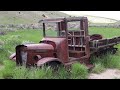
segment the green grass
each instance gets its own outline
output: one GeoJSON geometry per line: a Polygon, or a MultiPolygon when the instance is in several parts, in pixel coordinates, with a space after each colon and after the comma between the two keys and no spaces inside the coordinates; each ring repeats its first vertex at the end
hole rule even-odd
{"type": "Polygon", "coordinates": [[[88,71],[86,67],[86,66],[83,65],[78,63],[73,64],[72,67],[71,72],[67,71],[64,67],[62,67],[57,71],[55,71],[48,67],[38,68],[33,67],[31,68],[26,68],[25,66],[21,66],[17,67],[14,65],[16,64],[8,60],[7,61],[6,59],[4,68],[0,70],[0,79],[86,79],[88,75],[88,71]]]}
{"type": "Polygon", "coordinates": [[[74,79],[87,79],[88,75],[88,72],[87,67],[79,63],[76,63],[72,65],[71,74],[71,78],[74,79]]]}
{"type": "MultiPolygon", "coordinates": [[[[39,42],[42,38],[42,31],[33,29],[35,30],[30,29],[32,30],[22,30],[12,31],[6,32],[6,35],[1,35],[0,38],[0,65],[2,65],[5,67],[1,69],[0,70],[0,78],[2,79],[6,78],[5,79],[9,78],[14,79],[49,79],[85,79],[88,77],[88,73],[86,68],[84,65],[78,64],[73,64],[72,68],[70,72],[66,71],[65,68],[61,67],[58,71],[59,72],[54,72],[50,69],[46,67],[43,69],[35,69],[37,68],[28,69],[23,66],[21,67],[16,67],[15,63],[9,60],[9,56],[16,51],[15,50],[16,45],[26,43],[39,43],[39,42]]],[[[100,58],[95,58],[97,57],[92,58],[92,63],[95,64],[95,68],[91,71],[95,73],[100,73],[106,69],[107,68],[116,68],[120,69],[120,45],[115,46],[119,48],[119,51],[114,55],[109,54],[100,58]]],[[[106,38],[110,38],[116,36],[120,36],[120,29],[116,28],[100,28],[90,27],[89,30],[90,34],[101,34],[106,38]]],[[[54,35],[54,32],[52,32],[48,31],[48,32],[50,35],[54,35]]]]}
{"type": "Polygon", "coordinates": [[[4,64],[4,68],[0,71],[2,74],[1,74],[3,78],[7,79],[11,79],[13,74],[14,69],[16,65],[15,62],[13,62],[9,60],[6,60],[2,63],[4,64]]]}
{"type": "Polygon", "coordinates": [[[16,67],[15,62],[9,61],[11,60],[6,60],[4,64],[4,68],[0,70],[0,78],[3,79],[1,78],[6,79],[43,79],[52,78],[53,77],[52,73],[52,69],[50,68],[45,67],[41,69],[37,68],[33,68],[29,69],[31,68],[25,68],[27,67],[23,66],[16,67]]]}
{"type": "MultiPolygon", "coordinates": [[[[101,58],[94,58],[96,57],[92,58],[94,60],[92,60],[95,65],[95,68],[91,71],[94,73],[99,73],[103,72],[106,68],[118,68],[119,70],[120,66],[120,56],[119,58],[120,54],[120,45],[116,45],[115,47],[119,48],[119,51],[114,55],[109,54],[104,56],[101,58]]],[[[98,27],[100,28],[94,27],[90,27],[89,29],[89,33],[90,35],[95,34],[100,34],[104,37],[102,38],[111,38],[116,36],[120,36],[120,32],[119,34],[120,30],[120,28],[110,28],[98,27]]]]}
{"type": "Polygon", "coordinates": [[[115,36],[120,36],[120,32],[119,34],[120,30],[120,28],[110,28],[98,27],[100,28],[95,27],[91,27],[89,28],[89,32],[90,36],[92,34],[99,34],[103,35],[104,38],[111,38],[115,36]]]}
{"type": "Polygon", "coordinates": [[[93,73],[97,73],[98,74],[104,71],[105,69],[104,65],[101,63],[95,63],[95,67],[93,68],[91,72],[93,73]]]}
{"type": "Polygon", "coordinates": [[[106,55],[102,57],[97,58],[99,57],[92,57],[91,60],[94,65],[95,63],[95,68],[91,71],[94,73],[100,73],[104,71],[105,69],[109,68],[114,69],[115,68],[120,69],[120,58],[118,54],[117,56],[118,53],[114,55],[113,55],[109,53],[109,54],[106,55]]]}
{"type": "Polygon", "coordinates": [[[49,79],[47,78],[51,79],[52,77],[52,69],[48,68],[45,68],[45,67],[41,69],[37,68],[33,68],[29,69],[22,66],[23,67],[16,67],[13,73],[13,79],[49,79]]]}

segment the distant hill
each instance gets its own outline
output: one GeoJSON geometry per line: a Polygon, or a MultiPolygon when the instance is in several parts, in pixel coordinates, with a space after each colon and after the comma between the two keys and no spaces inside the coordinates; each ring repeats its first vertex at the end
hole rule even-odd
{"type": "MultiPolygon", "coordinates": [[[[39,20],[47,18],[51,18],[64,17],[69,17],[73,15],[69,15],[62,12],[56,11],[0,11],[0,25],[5,24],[29,24],[38,23],[39,20]]],[[[87,17],[89,22],[89,26],[106,26],[104,27],[109,26],[113,26],[111,27],[116,26],[118,26],[116,27],[120,26],[120,21],[118,20],[113,19],[109,18],[102,17],[96,16],[84,15],[86,17],[87,17]]],[[[78,16],[84,16],[82,15],[81,15],[78,16]]]]}
{"type": "Polygon", "coordinates": [[[92,23],[115,23],[119,20],[109,18],[101,17],[97,16],[85,15],[84,16],[88,17],[88,20],[92,23]]]}
{"type": "Polygon", "coordinates": [[[0,11],[0,24],[27,24],[36,23],[41,19],[46,18],[61,17],[66,17],[70,16],[66,14],[58,11],[0,11]]]}

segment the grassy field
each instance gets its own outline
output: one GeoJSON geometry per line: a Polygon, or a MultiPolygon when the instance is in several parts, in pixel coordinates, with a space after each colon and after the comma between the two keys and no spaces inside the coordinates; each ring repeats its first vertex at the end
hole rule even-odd
{"type": "MultiPolygon", "coordinates": [[[[24,30],[10,31],[6,31],[6,35],[0,35],[0,78],[3,79],[9,78],[14,79],[48,79],[46,78],[55,79],[87,79],[87,78],[89,74],[85,66],[80,64],[73,64],[72,69],[70,72],[68,72],[63,68],[59,68],[61,69],[57,71],[59,72],[53,72],[51,68],[43,67],[45,68],[39,69],[34,68],[30,69],[26,69],[25,67],[16,67],[15,62],[10,61],[9,58],[10,55],[15,52],[15,46],[19,44],[26,43],[39,43],[39,42],[42,38],[42,30],[37,30],[33,29],[35,30],[24,30]]],[[[109,54],[100,58],[92,57],[91,60],[95,65],[95,68],[90,72],[96,73],[100,73],[106,69],[107,68],[116,68],[120,69],[120,49],[119,50],[115,55],[113,55],[109,54]]],[[[89,29],[89,33],[92,34],[102,34],[104,38],[110,38],[116,36],[120,36],[120,29],[116,28],[100,28],[90,27],[89,29]]],[[[119,48],[120,48],[120,47],[120,45],[115,46],[119,48]]],[[[54,33],[50,32],[48,33],[52,34],[54,33]]]]}

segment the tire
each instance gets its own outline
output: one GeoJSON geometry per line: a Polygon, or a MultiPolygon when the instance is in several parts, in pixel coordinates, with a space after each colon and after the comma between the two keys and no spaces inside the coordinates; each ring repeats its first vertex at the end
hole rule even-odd
{"type": "Polygon", "coordinates": [[[52,62],[47,63],[47,66],[53,69],[53,70],[57,70],[63,65],[61,63],[56,61],[52,61],[52,62]]]}

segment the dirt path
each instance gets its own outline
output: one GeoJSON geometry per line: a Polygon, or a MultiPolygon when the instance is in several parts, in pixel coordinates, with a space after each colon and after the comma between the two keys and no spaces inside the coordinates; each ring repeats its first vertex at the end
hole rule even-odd
{"type": "Polygon", "coordinates": [[[92,74],[94,73],[90,74],[89,79],[120,79],[120,70],[116,69],[107,69],[107,70],[100,74],[92,74]]]}

